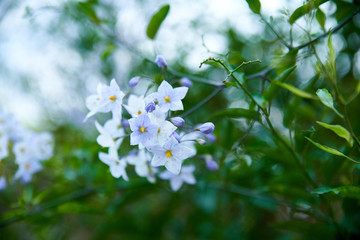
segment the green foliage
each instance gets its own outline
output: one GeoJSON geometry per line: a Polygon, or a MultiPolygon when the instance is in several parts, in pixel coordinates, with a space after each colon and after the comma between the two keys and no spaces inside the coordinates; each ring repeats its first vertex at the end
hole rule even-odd
{"type": "Polygon", "coordinates": [[[147,36],[151,39],[154,39],[162,23],[165,19],[170,9],[170,5],[167,4],[167,5],[162,6],[152,17],[149,22],[146,32],[147,36]]]}
{"type": "MultiPolygon", "coordinates": [[[[56,141],[55,156],[44,164],[44,170],[34,175],[28,186],[11,179],[17,169],[11,156],[0,161],[0,176],[7,176],[9,186],[0,193],[0,239],[238,239],[360,239],[360,145],[357,138],[360,133],[360,123],[358,116],[360,86],[357,65],[359,21],[358,6],[350,1],[337,0],[333,1],[319,0],[306,1],[293,12],[282,11],[289,19],[276,15],[268,22],[259,0],[247,0],[248,6],[264,30],[250,37],[217,16],[221,28],[214,29],[205,21],[216,16],[205,16],[202,12],[187,25],[189,31],[223,35],[228,48],[222,53],[213,53],[211,49],[195,49],[207,53],[204,68],[189,65],[194,56],[189,46],[177,49],[176,57],[168,61],[169,67],[161,70],[153,61],[152,51],[145,52],[122,33],[122,24],[117,25],[119,10],[112,1],[68,1],[55,8],[56,15],[50,29],[56,42],[60,39],[67,43],[66,47],[78,55],[82,63],[72,75],[64,74],[64,79],[71,79],[67,84],[75,88],[67,94],[72,98],[80,94],[84,102],[90,88],[87,68],[91,68],[100,82],[115,77],[124,90],[131,76],[142,76],[140,84],[149,84],[148,93],[166,78],[174,87],[181,86],[180,79],[187,76],[193,83],[184,100],[184,111],[173,112],[170,117],[183,115],[190,128],[179,127],[179,132],[189,132],[200,122],[212,121],[215,125],[216,142],[207,141],[205,145],[195,145],[198,155],[183,164],[196,164],[196,184],[183,186],[178,192],[172,192],[168,182],[159,179],[154,185],[136,175],[132,166],[127,166],[129,182],[112,177],[107,166],[98,159],[99,152],[104,150],[96,142],[97,133],[92,122],[82,123],[83,115],[71,112],[51,114],[49,119],[56,141]],[[219,171],[209,171],[206,167],[206,154],[210,154],[219,167],[219,171]],[[329,13],[328,8],[318,8],[326,2],[337,11],[329,13]],[[326,32],[325,23],[330,25],[334,32],[326,32]],[[68,33],[68,26],[74,26],[75,32],[68,33]],[[86,77],[82,78],[79,72],[84,70],[86,77]],[[340,41],[343,49],[334,45],[340,41]]],[[[163,5],[151,17],[144,37],[154,41],[154,52],[161,52],[164,42],[156,37],[159,29],[176,32],[176,27],[162,25],[170,10],[170,5],[163,5]]],[[[125,137],[118,153],[122,156],[134,148],[129,144],[129,137],[125,137]]],[[[135,1],[139,10],[147,17],[148,1],[135,1]]],[[[36,9],[26,8],[26,17],[31,23],[38,15],[36,9]]],[[[109,115],[103,114],[97,120],[102,124],[109,115]]],[[[194,46],[202,43],[193,38],[194,46]]],[[[132,21],[128,26],[137,27],[132,21]]],[[[177,41],[182,42],[181,32],[177,41]]]]}
{"type": "Polygon", "coordinates": [[[316,123],[326,128],[331,130],[340,137],[344,138],[350,145],[351,147],[353,144],[353,140],[349,131],[340,125],[332,125],[317,121],[316,123]]]}
{"type": "Polygon", "coordinates": [[[294,24],[296,21],[296,20],[300,18],[314,9],[319,7],[319,5],[320,5],[328,1],[329,0],[311,0],[307,2],[307,3],[300,7],[295,10],[288,20],[290,24],[294,24]]]}
{"type": "Polygon", "coordinates": [[[254,13],[259,14],[260,14],[261,10],[261,5],[260,0],[246,0],[250,8],[254,13]]]}

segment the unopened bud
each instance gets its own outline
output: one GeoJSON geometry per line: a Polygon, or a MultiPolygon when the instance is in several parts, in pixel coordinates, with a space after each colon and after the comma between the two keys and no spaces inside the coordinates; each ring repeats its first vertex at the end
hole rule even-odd
{"type": "Polygon", "coordinates": [[[122,127],[124,128],[128,128],[129,127],[129,123],[127,119],[123,119],[121,123],[122,127]]]}
{"type": "Polygon", "coordinates": [[[203,139],[196,139],[196,142],[200,145],[205,145],[206,143],[207,142],[203,139]]]}
{"type": "Polygon", "coordinates": [[[212,157],[210,156],[212,155],[206,155],[205,158],[206,165],[207,169],[211,170],[209,171],[214,171],[218,170],[219,167],[216,161],[214,161],[212,157]]]}
{"type": "Polygon", "coordinates": [[[155,61],[155,63],[159,66],[157,67],[163,68],[168,66],[166,61],[164,57],[160,55],[157,55],[155,61]]]}
{"type": "Polygon", "coordinates": [[[213,132],[215,127],[213,123],[209,122],[203,124],[198,128],[196,129],[199,130],[201,132],[205,134],[209,134],[213,132]]]}
{"type": "Polygon", "coordinates": [[[156,108],[156,106],[154,102],[151,102],[146,105],[145,110],[148,112],[153,112],[156,108]]]}
{"type": "Polygon", "coordinates": [[[190,88],[194,85],[193,84],[191,80],[185,77],[183,77],[182,79],[181,77],[180,84],[185,87],[190,88]]]}
{"type": "Polygon", "coordinates": [[[135,87],[139,82],[140,78],[141,77],[137,76],[132,78],[129,80],[129,86],[131,87],[135,87]]]}
{"type": "Polygon", "coordinates": [[[175,126],[179,127],[184,125],[185,123],[184,119],[180,117],[174,117],[170,119],[170,123],[171,121],[175,126]]]}
{"type": "Polygon", "coordinates": [[[170,135],[173,136],[179,143],[181,139],[181,138],[178,133],[174,132],[170,135]]]}
{"type": "Polygon", "coordinates": [[[206,135],[206,140],[211,143],[217,142],[215,141],[217,140],[216,136],[212,133],[206,135]]]}

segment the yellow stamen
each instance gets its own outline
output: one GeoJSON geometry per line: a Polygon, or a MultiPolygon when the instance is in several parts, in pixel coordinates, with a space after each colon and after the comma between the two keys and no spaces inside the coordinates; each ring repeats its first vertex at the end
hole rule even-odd
{"type": "Polygon", "coordinates": [[[138,113],[138,115],[141,115],[142,111],[139,110],[138,113]]]}
{"type": "Polygon", "coordinates": [[[21,147],[20,150],[20,152],[23,152],[21,153],[25,152],[25,148],[23,147],[21,147]]]}
{"type": "Polygon", "coordinates": [[[170,158],[172,156],[172,152],[169,150],[167,151],[166,152],[166,158],[170,158]]]}
{"type": "Polygon", "coordinates": [[[141,133],[145,132],[146,128],[144,127],[140,127],[140,129],[139,129],[141,133]]]}
{"type": "Polygon", "coordinates": [[[160,129],[159,127],[157,133],[160,133],[160,129]]]}
{"type": "Polygon", "coordinates": [[[25,167],[28,171],[30,168],[30,164],[28,162],[25,166],[25,167]]]}
{"type": "Polygon", "coordinates": [[[116,97],[115,96],[111,96],[108,98],[112,101],[115,101],[116,99],[116,97]]]}
{"type": "Polygon", "coordinates": [[[169,96],[165,96],[164,98],[165,102],[169,102],[170,101],[170,97],[169,96]]]}

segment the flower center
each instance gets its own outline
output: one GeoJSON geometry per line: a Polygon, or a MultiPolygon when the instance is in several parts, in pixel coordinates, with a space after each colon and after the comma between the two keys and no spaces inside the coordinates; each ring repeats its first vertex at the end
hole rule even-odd
{"type": "Polygon", "coordinates": [[[167,150],[166,153],[166,158],[169,158],[173,155],[172,154],[171,150],[167,150]]]}
{"type": "Polygon", "coordinates": [[[20,152],[24,153],[25,152],[25,148],[23,147],[21,147],[20,150],[20,152]]]}
{"type": "Polygon", "coordinates": [[[160,131],[160,128],[158,128],[157,132],[159,135],[160,131]]]}
{"type": "Polygon", "coordinates": [[[170,102],[170,97],[169,96],[165,96],[164,98],[165,102],[170,102]]]}
{"type": "Polygon", "coordinates": [[[115,101],[116,99],[116,97],[115,96],[111,96],[108,98],[112,101],[115,101]]]}
{"type": "Polygon", "coordinates": [[[30,164],[28,162],[25,166],[25,167],[28,171],[30,168],[30,164]]]}
{"type": "Polygon", "coordinates": [[[138,115],[141,115],[142,111],[139,110],[138,113],[138,115]]]}
{"type": "Polygon", "coordinates": [[[145,132],[146,128],[144,127],[140,127],[139,131],[142,133],[145,132]]]}

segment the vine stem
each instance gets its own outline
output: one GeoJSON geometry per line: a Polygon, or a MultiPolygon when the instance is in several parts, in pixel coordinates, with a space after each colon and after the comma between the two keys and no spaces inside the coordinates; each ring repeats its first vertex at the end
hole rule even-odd
{"type": "Polygon", "coordinates": [[[228,72],[230,76],[234,78],[234,79],[241,88],[251,100],[263,113],[266,121],[270,129],[270,130],[273,134],[285,147],[290,153],[295,160],[296,163],[301,170],[303,174],[305,177],[314,188],[318,186],[317,185],[315,181],[314,182],[310,176],[309,176],[301,162],[302,162],[299,157],[294,150],[279,134],[275,129],[273,126],[271,121],[269,117],[270,116],[264,108],[255,100],[250,92],[242,82],[235,76],[234,71],[235,70],[232,70],[220,59],[209,58],[201,63],[200,67],[205,63],[211,61],[219,63],[228,72]]]}
{"type": "Polygon", "coordinates": [[[346,24],[356,15],[360,12],[360,8],[359,8],[351,15],[346,18],[333,28],[315,38],[303,44],[296,47],[294,48],[297,49],[301,49],[310,45],[311,45],[320,39],[324,37],[325,37],[331,33],[333,33],[339,30],[346,24]]]}

